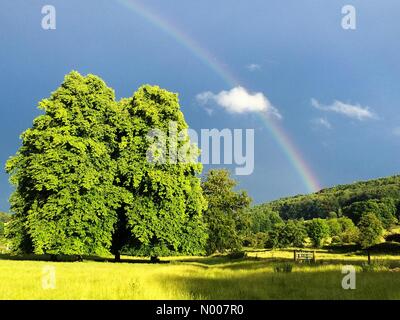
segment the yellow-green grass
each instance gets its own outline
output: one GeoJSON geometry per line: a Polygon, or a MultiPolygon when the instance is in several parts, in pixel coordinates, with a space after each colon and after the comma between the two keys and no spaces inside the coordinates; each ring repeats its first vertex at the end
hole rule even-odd
{"type": "MultiPolygon", "coordinates": [[[[250,259],[230,260],[225,257],[179,257],[169,258],[170,263],[160,264],[140,263],[136,260],[124,260],[131,262],[120,263],[87,261],[81,262],[58,262],[10,260],[4,259],[0,260],[0,299],[400,299],[400,273],[388,270],[377,272],[362,272],[360,265],[367,258],[357,255],[331,254],[322,250],[317,253],[317,258],[324,258],[322,262],[315,264],[295,264],[292,273],[275,273],[274,268],[279,261],[289,261],[294,253],[289,250],[250,252],[250,259]],[[355,264],[356,270],[356,290],[343,290],[341,284],[344,274],[340,273],[344,264],[355,264]],[[42,289],[42,273],[45,266],[54,266],[56,275],[55,289],[42,289]]],[[[400,264],[400,258],[395,256],[381,256],[380,260],[388,260],[393,267],[400,264]]]]}
{"type": "MultiPolygon", "coordinates": [[[[315,256],[318,262],[322,264],[353,264],[360,265],[369,261],[365,252],[360,252],[356,254],[353,252],[340,252],[332,250],[322,249],[306,249],[304,251],[315,252],[315,256]]],[[[249,257],[255,258],[271,260],[288,260],[293,259],[293,249],[283,249],[279,250],[250,250],[246,252],[249,257]]],[[[390,254],[377,254],[372,251],[371,256],[372,261],[382,261],[389,265],[393,267],[400,267],[400,255],[390,254]]],[[[304,250],[304,249],[296,249],[299,250],[304,250]]]]}

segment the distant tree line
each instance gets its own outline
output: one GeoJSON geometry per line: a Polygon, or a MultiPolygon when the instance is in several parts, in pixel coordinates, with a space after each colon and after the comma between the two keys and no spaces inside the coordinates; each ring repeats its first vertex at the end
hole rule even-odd
{"type": "Polygon", "coordinates": [[[329,188],[313,194],[285,198],[249,208],[248,213],[252,220],[251,234],[247,242],[248,244],[265,247],[306,246],[308,239],[311,246],[318,247],[326,243],[339,244],[357,243],[362,247],[366,248],[380,242],[386,230],[389,230],[398,223],[400,212],[399,208],[400,198],[400,176],[391,177],[329,188]]]}
{"type": "MultiPolygon", "coordinates": [[[[393,176],[391,177],[383,178],[345,185],[341,185],[321,190],[315,193],[307,195],[300,195],[292,197],[284,198],[257,206],[258,207],[270,208],[274,211],[278,212],[283,219],[299,219],[328,218],[332,212],[336,213],[338,217],[343,216],[348,216],[352,218],[355,203],[364,203],[370,201],[370,205],[377,204],[383,212],[387,212],[396,219],[400,216],[400,176],[393,176]]],[[[388,216],[388,223],[396,221],[388,216]]]]}
{"type": "MultiPolygon", "coordinates": [[[[250,207],[250,200],[244,191],[236,191],[232,189],[236,184],[229,176],[229,172],[222,170],[212,170],[207,176],[202,185],[205,197],[210,202],[205,214],[209,227],[208,250],[209,254],[216,251],[222,252],[228,250],[232,251],[239,250],[242,246],[267,248],[303,247],[307,246],[316,248],[326,245],[344,245],[348,244],[357,245],[361,248],[368,248],[384,240],[384,235],[398,223],[398,199],[387,194],[383,198],[360,201],[358,197],[348,197],[358,201],[352,202],[347,202],[345,207],[339,208],[336,212],[330,211],[325,215],[318,215],[312,218],[304,211],[304,217],[284,219],[288,216],[285,212],[276,211],[278,201],[267,204],[250,207]],[[240,202],[241,206],[234,206],[240,202]]],[[[368,191],[369,181],[352,185],[338,187],[341,191],[346,190],[347,194],[351,194],[353,185],[356,193],[361,194],[360,188],[365,188],[364,193],[368,191]]],[[[387,179],[387,185],[392,185],[394,180],[398,181],[398,177],[391,177],[384,179],[379,179],[379,183],[371,181],[372,186],[384,186],[387,179]]],[[[293,201],[289,198],[284,199],[285,206],[280,208],[289,208],[288,203],[298,201],[298,197],[294,197],[293,201]]],[[[398,238],[388,235],[387,240],[394,239],[400,242],[400,234],[398,238]]],[[[313,198],[319,195],[312,194],[301,198],[313,198]]],[[[332,192],[331,196],[335,197],[336,193],[332,192]]],[[[326,189],[324,197],[329,193],[326,189]]],[[[390,186],[394,188],[398,186],[390,186]]]]}

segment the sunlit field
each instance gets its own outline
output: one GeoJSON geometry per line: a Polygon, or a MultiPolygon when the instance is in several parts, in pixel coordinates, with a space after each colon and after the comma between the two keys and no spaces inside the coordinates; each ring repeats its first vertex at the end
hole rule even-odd
{"type": "Polygon", "coordinates": [[[364,272],[361,265],[367,261],[365,256],[353,254],[334,254],[321,250],[317,252],[318,261],[314,264],[302,263],[293,265],[292,273],[275,272],[275,267],[285,261],[290,262],[293,255],[293,251],[275,251],[250,252],[245,259],[230,260],[226,257],[177,257],[168,259],[168,263],[152,264],[139,260],[125,257],[122,263],[100,261],[62,262],[11,260],[4,256],[0,263],[0,299],[400,299],[400,273],[396,272],[400,264],[400,256],[382,256],[373,258],[374,263],[385,261],[377,271],[364,272]],[[344,264],[353,264],[356,268],[356,290],[344,290],[341,285],[343,275],[341,269],[344,264]],[[42,289],[42,273],[45,266],[54,266],[56,273],[55,289],[42,289]]]}

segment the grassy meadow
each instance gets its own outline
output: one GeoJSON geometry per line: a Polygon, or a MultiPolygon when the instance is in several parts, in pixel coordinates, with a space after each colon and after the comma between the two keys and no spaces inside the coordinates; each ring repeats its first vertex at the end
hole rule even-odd
{"type": "Polygon", "coordinates": [[[55,262],[32,260],[17,260],[19,257],[2,256],[0,260],[0,299],[215,299],[400,299],[400,260],[400,256],[386,256],[372,257],[375,264],[380,266],[373,272],[363,272],[361,265],[367,261],[365,256],[353,253],[333,253],[326,250],[318,250],[316,264],[295,263],[291,273],[275,272],[275,267],[285,262],[290,262],[293,256],[293,250],[275,250],[273,251],[251,251],[246,258],[232,260],[225,256],[203,257],[178,257],[168,258],[168,263],[151,264],[139,259],[124,257],[123,263],[87,260],[80,262],[55,262]],[[344,290],[341,286],[342,278],[341,267],[346,264],[353,264],[357,269],[356,290],[344,290]],[[55,266],[56,282],[55,289],[42,289],[42,274],[44,266],[55,266]]]}

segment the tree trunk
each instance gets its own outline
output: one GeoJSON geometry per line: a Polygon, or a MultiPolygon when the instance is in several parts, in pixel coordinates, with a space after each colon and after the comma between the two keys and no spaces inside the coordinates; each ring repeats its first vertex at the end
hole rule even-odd
{"type": "Polygon", "coordinates": [[[152,263],[156,263],[160,262],[160,259],[156,256],[151,256],[150,259],[151,264],[152,263]]]}
{"type": "Polygon", "coordinates": [[[368,262],[369,266],[371,263],[370,252],[367,248],[368,262]]]}
{"type": "Polygon", "coordinates": [[[120,256],[120,252],[119,251],[115,253],[115,260],[114,258],[115,262],[120,262],[121,260],[120,256]]]}

